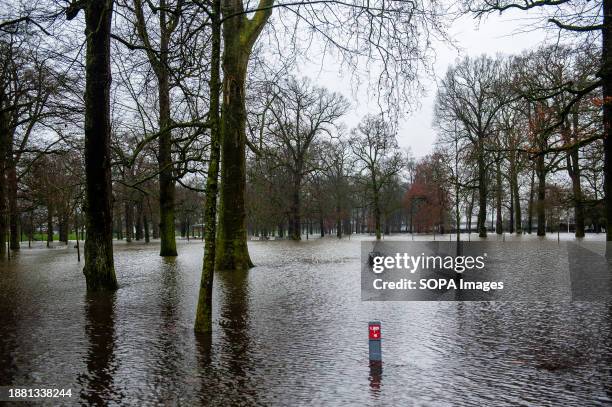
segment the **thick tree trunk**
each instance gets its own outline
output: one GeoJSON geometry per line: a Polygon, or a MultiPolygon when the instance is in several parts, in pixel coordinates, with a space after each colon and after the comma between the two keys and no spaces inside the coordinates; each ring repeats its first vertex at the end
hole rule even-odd
{"type": "Polygon", "coordinates": [[[223,69],[224,73],[223,88],[223,100],[221,114],[221,158],[222,156],[218,241],[216,261],[218,270],[246,270],[253,266],[247,248],[246,210],[245,203],[246,165],[245,147],[246,139],[245,128],[246,120],[245,97],[245,87],[246,75],[249,53],[244,50],[240,40],[240,32],[229,28],[235,24],[225,24],[224,31],[225,47],[223,55],[223,69]]]}
{"type": "Polygon", "coordinates": [[[245,85],[248,63],[252,48],[256,40],[272,12],[273,0],[260,0],[257,11],[250,19],[242,13],[242,1],[223,2],[223,17],[229,16],[223,24],[223,40],[224,48],[222,65],[223,69],[223,96],[220,131],[221,143],[221,183],[219,209],[219,223],[216,259],[217,270],[245,270],[253,266],[249,254],[247,246],[246,211],[245,200],[246,176],[246,139],[245,128],[246,122],[245,85]]]}
{"type": "Polygon", "coordinates": [[[514,216],[514,193],[513,188],[510,188],[509,213],[508,230],[510,234],[514,234],[514,227],[515,223],[514,216]]]}
{"type": "Polygon", "coordinates": [[[219,109],[220,87],[220,59],[221,37],[220,8],[221,0],[213,0],[211,53],[211,78],[209,83],[210,91],[210,111],[209,118],[211,122],[211,150],[207,178],[205,208],[204,207],[205,239],[204,257],[194,331],[199,332],[212,332],[212,299],[216,250],[216,220],[220,150],[220,124],[219,109]]]}
{"type": "Polygon", "coordinates": [[[99,0],[86,3],[85,15],[86,24],[85,31],[87,44],[86,59],[85,120],[84,132],[85,136],[85,166],[86,180],[84,213],[87,233],[85,244],[85,265],[83,271],[86,277],[87,289],[91,291],[117,289],[117,284],[113,260],[112,231],[112,201],[110,131],[110,91],[111,79],[110,56],[110,43],[112,12],[113,4],[112,0],[99,0]]]}
{"type": "Polygon", "coordinates": [[[481,237],[486,237],[487,235],[486,219],[487,213],[487,189],[486,168],[484,154],[484,139],[481,137],[478,142],[478,182],[479,206],[477,226],[479,235],[481,237]]]}
{"type": "MultiPolygon", "coordinates": [[[[170,130],[166,130],[161,133],[159,139],[159,156],[158,161],[160,174],[159,175],[159,189],[160,220],[159,227],[161,240],[160,255],[166,257],[177,256],[175,230],[175,215],[174,211],[175,195],[175,183],[173,175],[173,167],[171,150],[172,146],[172,135],[170,130]]],[[[160,112],[159,123],[160,129],[167,129],[170,125],[170,90],[168,73],[163,68],[158,76],[159,92],[159,104],[160,112]]]]}
{"type": "Polygon", "coordinates": [[[246,210],[245,203],[246,165],[245,147],[246,139],[245,128],[246,120],[245,97],[245,84],[249,53],[244,50],[240,40],[240,32],[229,28],[235,24],[225,24],[224,32],[225,46],[223,57],[223,68],[224,74],[220,132],[221,138],[221,187],[220,191],[217,266],[218,270],[245,270],[253,266],[247,248],[246,210]]]}
{"type": "Polygon", "coordinates": [[[536,157],[536,171],[538,180],[537,197],[538,198],[536,206],[537,212],[537,220],[538,224],[537,233],[538,236],[545,236],[546,232],[545,228],[546,224],[545,211],[545,203],[546,181],[545,158],[543,154],[536,157]]]}

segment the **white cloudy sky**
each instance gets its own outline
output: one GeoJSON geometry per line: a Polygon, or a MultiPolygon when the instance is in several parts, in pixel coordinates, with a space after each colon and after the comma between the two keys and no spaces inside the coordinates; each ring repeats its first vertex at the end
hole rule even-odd
{"type": "MultiPolygon", "coordinates": [[[[494,14],[479,22],[468,16],[461,17],[450,27],[449,31],[457,43],[459,50],[442,43],[435,45],[436,62],[434,67],[436,78],[442,78],[450,64],[467,55],[476,56],[484,53],[492,55],[497,53],[514,54],[539,45],[549,36],[554,35],[549,31],[535,30],[524,12],[517,12],[501,15],[494,14]]],[[[435,131],[432,127],[433,109],[436,90],[435,78],[424,78],[422,81],[428,93],[420,99],[420,107],[401,121],[398,139],[401,148],[410,148],[416,157],[421,157],[431,152],[436,136],[435,131]]],[[[354,96],[351,90],[351,76],[339,77],[339,73],[326,63],[326,71],[321,71],[321,65],[314,62],[310,65],[306,64],[300,67],[297,74],[308,76],[318,83],[343,94],[351,99],[353,105],[351,111],[344,120],[349,127],[353,127],[366,112],[377,110],[374,106],[369,105],[364,91],[362,96],[354,96]]]]}

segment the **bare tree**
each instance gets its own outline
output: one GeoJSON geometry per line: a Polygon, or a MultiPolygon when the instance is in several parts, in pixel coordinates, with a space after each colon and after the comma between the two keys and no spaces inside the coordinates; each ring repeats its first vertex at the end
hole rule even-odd
{"type": "Polygon", "coordinates": [[[303,179],[316,169],[319,163],[314,159],[315,145],[320,137],[324,136],[331,137],[335,122],[347,111],[348,105],[347,101],[340,95],[312,85],[307,79],[298,80],[291,78],[277,86],[272,87],[273,96],[267,123],[261,123],[265,126],[267,135],[266,146],[261,153],[269,156],[276,163],[287,171],[291,180],[291,203],[289,215],[289,235],[294,240],[301,240],[301,200],[303,179]]]}
{"type": "Polygon", "coordinates": [[[486,56],[482,56],[474,59],[467,57],[457,64],[449,69],[438,90],[436,109],[436,120],[442,125],[447,124],[453,126],[457,121],[461,124],[463,132],[473,145],[476,153],[478,173],[478,196],[479,206],[477,227],[480,237],[486,237],[487,233],[486,225],[487,203],[488,190],[487,185],[487,171],[491,162],[486,146],[489,139],[493,136],[495,125],[495,120],[500,110],[515,97],[503,83],[505,77],[501,58],[494,59],[486,56]]]}
{"type": "Polygon", "coordinates": [[[380,241],[382,232],[381,225],[381,211],[382,207],[381,192],[404,167],[403,156],[399,150],[392,126],[380,116],[366,116],[357,127],[353,130],[350,145],[359,167],[360,173],[367,181],[367,189],[370,195],[371,202],[375,224],[376,239],[380,241]]]}

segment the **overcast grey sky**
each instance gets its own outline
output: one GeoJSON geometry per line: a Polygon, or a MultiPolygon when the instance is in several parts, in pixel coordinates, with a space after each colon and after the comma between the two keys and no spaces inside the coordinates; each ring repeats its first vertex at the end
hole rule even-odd
{"type": "MultiPolygon", "coordinates": [[[[448,44],[438,43],[434,46],[436,61],[434,68],[436,78],[441,78],[445,73],[449,65],[466,55],[477,56],[485,53],[491,55],[498,53],[507,54],[516,54],[541,44],[548,33],[541,29],[535,30],[528,24],[526,13],[520,11],[501,15],[492,15],[480,23],[469,16],[462,17],[449,28],[449,32],[455,40],[459,49],[452,48],[448,44]]],[[[400,122],[398,140],[402,148],[411,148],[414,155],[418,158],[431,152],[437,135],[432,127],[434,101],[437,87],[434,79],[425,77],[422,81],[427,94],[419,99],[420,107],[400,122]]],[[[365,113],[378,111],[376,105],[368,102],[365,90],[361,89],[356,97],[351,91],[351,75],[341,77],[331,64],[325,64],[325,71],[321,71],[321,64],[314,61],[310,64],[302,65],[298,70],[298,74],[311,77],[317,83],[343,94],[353,102],[351,111],[344,120],[348,127],[353,127],[365,113]]]]}

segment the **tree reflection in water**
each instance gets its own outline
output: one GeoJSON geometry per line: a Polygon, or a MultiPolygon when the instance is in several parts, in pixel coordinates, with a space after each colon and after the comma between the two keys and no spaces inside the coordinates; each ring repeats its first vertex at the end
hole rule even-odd
{"type": "Polygon", "coordinates": [[[114,375],[118,367],[115,352],[116,343],[115,320],[115,309],[116,293],[99,292],[95,293],[87,293],[85,298],[86,334],[89,344],[86,361],[87,372],[78,376],[77,382],[83,386],[80,394],[81,398],[85,400],[91,405],[104,405],[111,401],[120,401],[123,397],[114,382],[114,375]]]}

